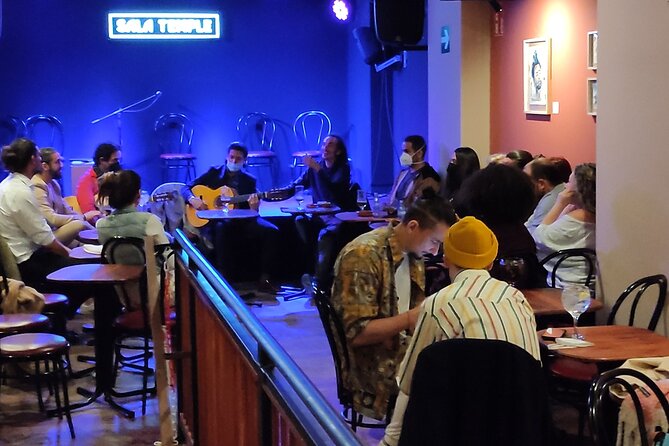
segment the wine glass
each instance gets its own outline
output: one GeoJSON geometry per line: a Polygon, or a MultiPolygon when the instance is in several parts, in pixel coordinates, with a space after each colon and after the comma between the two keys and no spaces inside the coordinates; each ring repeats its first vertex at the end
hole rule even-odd
{"type": "Polygon", "coordinates": [[[590,307],[591,301],[589,288],[583,285],[567,285],[563,288],[561,297],[563,306],[568,313],[572,316],[573,320],[574,331],[572,338],[584,340],[584,336],[577,332],[577,323],[580,316],[583,313],[590,307]]]}
{"type": "Polygon", "coordinates": [[[358,206],[359,206],[360,210],[364,210],[367,204],[367,196],[366,192],[362,190],[358,190],[357,193],[356,201],[358,206]]]}
{"type": "Polygon", "coordinates": [[[302,210],[303,209],[302,204],[304,201],[304,186],[300,185],[296,186],[295,187],[295,192],[294,197],[298,204],[297,208],[298,210],[302,210]]]}
{"type": "Polygon", "coordinates": [[[515,288],[526,288],[528,280],[527,281],[528,272],[526,264],[523,258],[517,257],[512,257],[508,258],[500,258],[498,262],[499,277],[497,278],[505,281],[515,288]]]}

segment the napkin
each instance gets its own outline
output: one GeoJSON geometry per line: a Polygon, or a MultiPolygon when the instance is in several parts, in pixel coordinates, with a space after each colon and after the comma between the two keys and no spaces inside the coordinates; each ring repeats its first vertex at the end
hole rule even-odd
{"type": "Polygon", "coordinates": [[[83,247],[84,251],[88,253],[97,255],[101,255],[102,249],[102,245],[84,244],[83,247]]]}
{"type": "Polygon", "coordinates": [[[556,338],[555,343],[548,346],[549,350],[553,350],[569,348],[587,347],[595,345],[591,342],[574,338],[556,338]]]}

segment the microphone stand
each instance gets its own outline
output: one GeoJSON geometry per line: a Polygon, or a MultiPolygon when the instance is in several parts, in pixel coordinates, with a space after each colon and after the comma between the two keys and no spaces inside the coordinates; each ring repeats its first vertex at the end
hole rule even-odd
{"type": "Polygon", "coordinates": [[[90,124],[95,124],[111,117],[116,116],[117,118],[117,125],[119,144],[120,149],[123,145],[122,140],[122,114],[127,111],[132,113],[137,112],[143,111],[147,109],[153,105],[162,94],[162,91],[156,91],[155,93],[134,103],[118,109],[117,110],[99,118],[93,120],[90,124]],[[153,100],[153,102],[146,107],[142,109],[138,110],[129,110],[149,100],[153,100]]]}

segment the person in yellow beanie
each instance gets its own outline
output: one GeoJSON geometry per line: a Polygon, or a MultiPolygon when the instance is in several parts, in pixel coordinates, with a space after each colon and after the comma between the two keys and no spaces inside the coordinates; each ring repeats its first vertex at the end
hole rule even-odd
{"type": "Polygon", "coordinates": [[[400,389],[392,419],[380,444],[393,446],[398,443],[404,414],[410,395],[411,380],[418,355],[425,348],[434,342],[456,338],[495,339],[511,342],[524,349],[539,361],[540,356],[535,317],[532,309],[521,292],[505,282],[492,278],[489,273],[498,251],[498,241],[493,232],[481,221],[473,217],[464,217],[449,228],[444,239],[444,262],[453,283],[426,299],[423,303],[414,334],[400,367],[397,377],[400,389]]]}

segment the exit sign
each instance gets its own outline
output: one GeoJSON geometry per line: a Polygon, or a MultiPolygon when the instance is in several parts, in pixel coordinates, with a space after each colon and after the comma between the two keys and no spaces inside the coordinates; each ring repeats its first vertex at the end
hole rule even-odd
{"type": "Polygon", "coordinates": [[[108,38],[113,39],[127,39],[144,40],[161,39],[219,39],[221,34],[220,14],[216,13],[153,13],[136,12],[132,13],[108,13],[108,38]]]}

